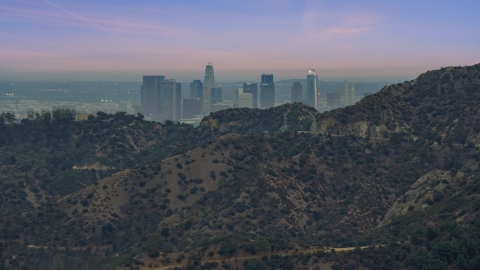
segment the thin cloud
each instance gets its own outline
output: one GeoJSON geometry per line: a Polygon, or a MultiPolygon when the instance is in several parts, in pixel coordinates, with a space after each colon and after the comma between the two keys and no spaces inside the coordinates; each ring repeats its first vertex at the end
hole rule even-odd
{"type": "Polygon", "coordinates": [[[304,39],[309,40],[340,38],[347,38],[373,31],[381,20],[382,16],[366,11],[358,10],[338,10],[326,9],[320,4],[309,1],[302,16],[302,31],[304,39]]]}
{"type": "Polygon", "coordinates": [[[83,27],[89,27],[108,34],[118,38],[123,38],[119,33],[124,33],[147,34],[153,36],[159,36],[178,37],[193,33],[185,29],[164,26],[162,22],[153,22],[143,21],[138,18],[128,18],[128,15],[118,14],[113,16],[102,14],[90,14],[90,16],[84,16],[61,7],[50,1],[44,0],[43,1],[60,12],[56,12],[39,8],[34,9],[28,8],[22,8],[7,6],[0,6],[0,21],[9,22],[33,21],[37,22],[64,26],[83,27]]]}
{"type": "Polygon", "coordinates": [[[340,35],[349,36],[366,32],[370,31],[374,28],[369,27],[361,28],[353,28],[335,27],[330,27],[332,28],[327,28],[322,30],[322,33],[326,35],[340,35]]]}

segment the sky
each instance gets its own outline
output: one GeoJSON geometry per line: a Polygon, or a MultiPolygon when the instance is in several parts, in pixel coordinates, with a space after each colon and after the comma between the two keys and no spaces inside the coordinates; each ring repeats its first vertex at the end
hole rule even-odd
{"type": "Polygon", "coordinates": [[[480,0],[465,1],[423,0],[379,1],[346,0],[342,1],[286,0],[203,0],[199,1],[173,0],[100,0],[2,0],[0,4],[0,80],[47,80],[141,81],[142,75],[163,75],[181,80],[203,79],[205,66],[209,61],[214,64],[216,81],[259,80],[261,73],[273,73],[276,79],[305,78],[309,67],[315,69],[321,80],[357,79],[372,80],[383,78],[413,78],[426,71],[447,66],[462,66],[480,63],[480,0]]]}

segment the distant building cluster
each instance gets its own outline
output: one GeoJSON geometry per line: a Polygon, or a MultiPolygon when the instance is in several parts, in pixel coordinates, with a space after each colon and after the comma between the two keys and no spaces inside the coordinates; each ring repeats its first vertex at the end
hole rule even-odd
{"type": "MultiPolygon", "coordinates": [[[[230,108],[256,108],[267,109],[275,106],[275,86],[273,74],[266,73],[261,75],[260,90],[257,83],[249,82],[243,83],[243,87],[234,90],[233,100],[229,102],[224,101],[222,97],[222,88],[216,87],[215,82],[213,63],[207,63],[205,70],[205,76],[203,82],[200,80],[194,80],[190,84],[190,88],[189,97],[183,97],[181,91],[181,84],[176,83],[175,79],[165,79],[165,76],[161,75],[144,76],[141,88],[141,105],[132,105],[136,113],[143,113],[147,119],[155,121],[163,121],[167,120],[180,121],[185,121],[193,119],[198,119],[213,112],[230,108]]],[[[319,109],[318,96],[318,76],[314,70],[310,69],[307,76],[306,99],[301,98],[303,94],[301,82],[293,82],[291,89],[291,102],[304,102],[318,110],[319,109]]]]}
{"type": "MultiPolygon", "coordinates": [[[[301,102],[309,105],[321,112],[352,105],[373,92],[376,83],[360,83],[356,85],[350,82],[319,81],[315,70],[310,69],[303,79],[279,81],[275,82],[273,74],[265,73],[260,75],[257,82],[244,82],[216,83],[213,66],[210,62],[205,68],[205,76],[202,80],[198,79],[186,84],[162,75],[144,75],[140,90],[137,83],[100,83],[62,82],[20,83],[0,83],[4,90],[0,94],[0,112],[12,112],[20,119],[26,117],[28,110],[39,111],[61,109],[74,109],[79,113],[94,114],[99,111],[109,113],[124,112],[128,114],[142,113],[146,120],[161,121],[169,120],[185,122],[194,124],[200,122],[205,115],[230,108],[251,108],[266,109],[291,102],[301,102]],[[74,99],[69,102],[65,101],[62,93],[72,93],[74,99]]],[[[378,87],[382,85],[377,83],[378,87]]]]}

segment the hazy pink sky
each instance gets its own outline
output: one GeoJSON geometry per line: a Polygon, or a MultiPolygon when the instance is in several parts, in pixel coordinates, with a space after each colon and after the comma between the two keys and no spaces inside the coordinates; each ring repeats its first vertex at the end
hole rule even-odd
{"type": "Polygon", "coordinates": [[[85,0],[81,1],[49,0],[8,0],[0,3],[0,80],[31,79],[102,80],[139,81],[144,74],[159,74],[184,80],[202,79],[206,62],[213,62],[217,81],[260,77],[260,73],[274,73],[276,80],[284,78],[305,78],[308,67],[316,69],[320,79],[334,79],[355,77],[414,76],[431,69],[455,65],[472,65],[480,62],[480,1],[389,1],[322,1],[254,0],[165,1],[85,0]]]}

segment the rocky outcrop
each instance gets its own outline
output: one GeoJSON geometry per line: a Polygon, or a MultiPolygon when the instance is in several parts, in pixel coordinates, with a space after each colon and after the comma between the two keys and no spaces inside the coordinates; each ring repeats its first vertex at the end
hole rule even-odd
{"type": "Polygon", "coordinates": [[[429,206],[428,202],[433,202],[433,196],[435,192],[440,192],[452,181],[452,177],[448,171],[434,170],[424,175],[417,180],[405,194],[398,199],[388,211],[382,221],[377,227],[380,227],[386,224],[396,216],[405,214],[409,211],[423,209],[429,206]]]}

